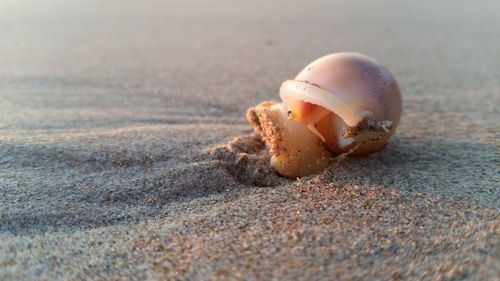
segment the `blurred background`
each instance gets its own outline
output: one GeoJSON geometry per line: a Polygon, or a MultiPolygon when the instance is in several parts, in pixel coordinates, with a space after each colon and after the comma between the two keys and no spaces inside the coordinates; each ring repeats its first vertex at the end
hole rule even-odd
{"type": "MultiPolygon", "coordinates": [[[[498,1],[309,1],[212,1],[203,0],[163,1],[71,1],[48,0],[43,1],[3,0],[0,4],[0,106],[4,113],[1,126],[18,129],[32,127],[89,127],[127,123],[149,118],[152,111],[157,118],[182,114],[240,116],[245,109],[263,99],[276,98],[281,81],[291,78],[307,63],[325,54],[340,51],[358,51],[374,57],[384,63],[397,77],[407,101],[432,98],[439,102],[447,102],[439,98],[451,87],[468,91],[479,87],[494,89],[499,84],[500,62],[500,7],[498,1]],[[29,122],[36,117],[39,123],[29,122]]],[[[484,99],[472,100],[459,91],[456,96],[491,109],[492,105],[484,99]]],[[[464,104],[459,110],[468,110],[464,104]]]]}

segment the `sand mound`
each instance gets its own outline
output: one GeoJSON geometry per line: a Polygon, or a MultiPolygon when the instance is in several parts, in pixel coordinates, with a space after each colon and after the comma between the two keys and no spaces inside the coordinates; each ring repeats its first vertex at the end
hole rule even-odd
{"type": "Polygon", "coordinates": [[[270,159],[270,155],[260,137],[256,135],[237,137],[225,145],[214,148],[209,152],[215,155],[217,159],[221,160],[223,165],[234,179],[243,184],[249,186],[275,186],[281,183],[287,182],[287,180],[277,175],[272,169],[269,164],[270,159]]]}

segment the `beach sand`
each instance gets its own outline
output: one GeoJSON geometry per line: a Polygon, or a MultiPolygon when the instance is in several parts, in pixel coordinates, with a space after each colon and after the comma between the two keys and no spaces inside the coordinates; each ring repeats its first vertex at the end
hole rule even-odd
{"type": "Polygon", "coordinates": [[[500,176],[499,169],[500,107],[500,8],[496,1],[354,1],[337,2],[317,1],[169,1],[48,1],[1,1],[0,6],[0,280],[391,280],[500,280],[500,176]],[[400,84],[404,107],[400,125],[385,149],[365,157],[351,157],[333,164],[323,173],[295,180],[277,176],[268,167],[265,148],[245,119],[245,110],[263,100],[277,99],[281,82],[294,77],[306,64],[327,53],[354,50],[376,58],[390,69],[400,84]]]}

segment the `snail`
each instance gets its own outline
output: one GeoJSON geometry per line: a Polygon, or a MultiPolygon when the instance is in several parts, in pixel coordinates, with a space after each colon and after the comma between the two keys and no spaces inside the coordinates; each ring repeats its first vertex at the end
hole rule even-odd
{"type": "Polygon", "coordinates": [[[272,155],[270,165],[280,174],[290,177],[301,177],[322,171],[328,166],[333,155],[365,155],[383,148],[397,127],[402,110],[401,95],[396,81],[391,73],[382,65],[374,59],[358,53],[344,52],[331,54],[320,58],[307,65],[293,80],[284,81],[280,88],[281,103],[265,101],[247,111],[247,119],[257,133],[261,136],[272,155]]]}

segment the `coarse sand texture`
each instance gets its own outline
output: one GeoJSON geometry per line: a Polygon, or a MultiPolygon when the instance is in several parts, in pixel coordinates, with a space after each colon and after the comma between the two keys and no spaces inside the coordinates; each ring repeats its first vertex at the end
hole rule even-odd
{"type": "Polygon", "coordinates": [[[307,1],[198,1],[190,0],[146,1],[49,0],[45,1],[0,1],[0,280],[456,280],[500,280],[500,106],[500,7],[497,1],[307,1]],[[282,82],[293,78],[306,64],[323,55],[344,51],[361,52],[382,62],[398,80],[403,102],[403,113],[397,129],[384,148],[370,155],[335,161],[320,173],[298,179],[279,176],[269,166],[269,153],[246,120],[246,110],[264,100],[279,101],[278,91],[282,82]]]}

